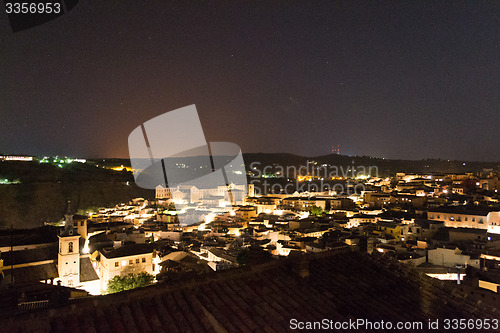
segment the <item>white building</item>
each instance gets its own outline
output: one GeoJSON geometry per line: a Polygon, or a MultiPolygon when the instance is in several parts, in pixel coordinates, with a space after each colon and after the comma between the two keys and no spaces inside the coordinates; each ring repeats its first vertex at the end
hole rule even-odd
{"type": "Polygon", "coordinates": [[[431,209],[428,213],[428,219],[431,220],[444,221],[445,227],[485,229],[489,231],[487,232],[500,234],[500,211],[469,210],[463,209],[460,207],[438,207],[440,208],[431,209]]]}
{"type": "MultiPolygon", "coordinates": [[[[247,194],[247,190],[246,185],[236,185],[232,183],[229,186],[223,185],[212,188],[200,188],[193,186],[184,185],[173,188],[166,188],[160,185],[155,188],[155,195],[156,199],[171,199],[178,204],[185,204],[203,202],[205,200],[213,198],[220,198],[227,203],[225,205],[239,205],[243,204],[243,201],[247,194]]],[[[253,184],[250,190],[253,190],[253,184]]]]}
{"type": "Polygon", "coordinates": [[[464,255],[458,248],[454,249],[440,248],[436,248],[438,249],[428,250],[428,262],[434,265],[449,267],[454,267],[457,265],[461,265],[465,268],[467,266],[471,266],[476,268],[480,268],[480,258],[473,259],[468,255],[464,255]]]}
{"type": "Polygon", "coordinates": [[[109,280],[118,275],[124,275],[132,273],[136,274],[138,273],[145,272],[151,274],[155,271],[155,265],[153,262],[153,250],[151,244],[135,244],[113,248],[105,248],[98,253],[97,263],[98,269],[98,274],[101,282],[100,285],[101,291],[105,291],[109,280]]]}

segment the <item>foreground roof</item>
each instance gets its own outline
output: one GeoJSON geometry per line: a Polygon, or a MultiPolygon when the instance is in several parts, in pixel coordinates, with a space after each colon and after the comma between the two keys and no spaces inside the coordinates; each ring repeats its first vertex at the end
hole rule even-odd
{"type": "Polygon", "coordinates": [[[342,321],[359,318],[375,321],[421,321],[425,324],[429,319],[446,318],[499,318],[499,296],[489,292],[480,296],[478,291],[471,294],[467,287],[432,279],[423,274],[394,262],[355,252],[337,254],[325,253],[294,259],[280,260],[252,267],[205,275],[171,284],[161,284],[111,295],[94,297],[54,309],[47,309],[0,320],[0,324],[9,332],[50,332],[225,332],[248,331],[263,332],[280,332],[290,329],[290,320],[294,318],[300,321],[320,321],[325,318],[335,321],[342,321]]]}

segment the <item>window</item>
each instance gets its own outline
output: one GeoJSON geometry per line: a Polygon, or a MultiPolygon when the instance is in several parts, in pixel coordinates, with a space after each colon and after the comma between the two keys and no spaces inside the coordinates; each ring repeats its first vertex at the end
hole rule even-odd
{"type": "Polygon", "coordinates": [[[69,242],[68,245],[68,252],[71,252],[69,253],[73,252],[73,242],[69,242]]]}
{"type": "Polygon", "coordinates": [[[139,264],[140,261],[138,257],[136,260],[136,264],[139,264]]]}
{"type": "Polygon", "coordinates": [[[119,261],[115,262],[115,267],[119,267],[119,262],[117,262],[119,261]]]}
{"type": "Polygon", "coordinates": [[[133,264],[133,260],[131,258],[129,261],[129,265],[132,265],[133,264]]]}
{"type": "Polygon", "coordinates": [[[479,223],[482,224],[483,224],[483,218],[481,218],[480,220],[479,218],[479,223]]]}
{"type": "Polygon", "coordinates": [[[142,258],[142,263],[145,263],[146,262],[146,258],[142,258]]]}
{"type": "Polygon", "coordinates": [[[455,219],[452,215],[450,218],[450,221],[454,221],[455,219]]]}
{"type": "Polygon", "coordinates": [[[472,222],[475,222],[475,218],[472,218],[472,222]]]}
{"type": "Polygon", "coordinates": [[[84,220],[83,222],[82,220],[80,225],[83,227],[84,225],[84,220]]]}
{"type": "Polygon", "coordinates": [[[465,221],[467,222],[468,221],[468,217],[465,217],[465,221]]]}

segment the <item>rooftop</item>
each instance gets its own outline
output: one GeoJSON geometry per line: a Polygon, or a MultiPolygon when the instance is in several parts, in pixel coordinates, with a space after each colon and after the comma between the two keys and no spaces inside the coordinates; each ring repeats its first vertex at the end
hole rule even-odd
{"type": "Polygon", "coordinates": [[[116,248],[103,248],[101,252],[102,255],[109,259],[112,258],[117,258],[148,253],[152,253],[153,249],[154,249],[153,245],[149,244],[130,244],[132,245],[127,245],[116,248]]]}
{"type": "Polygon", "coordinates": [[[318,321],[327,318],[335,321],[362,318],[373,321],[421,321],[425,323],[430,319],[457,318],[498,318],[499,295],[491,293],[479,300],[478,293],[471,294],[465,287],[429,278],[413,269],[386,259],[356,252],[328,253],[285,259],[255,266],[208,274],[170,284],[161,284],[110,295],[87,298],[59,308],[55,311],[51,309],[45,309],[0,320],[0,324],[7,331],[65,332],[69,331],[172,332],[218,332],[253,331],[279,332],[289,329],[291,319],[318,321]],[[308,268],[309,276],[300,273],[308,268]]]}
{"type": "Polygon", "coordinates": [[[457,214],[474,215],[487,216],[492,210],[482,208],[480,209],[473,209],[470,207],[457,206],[453,207],[439,207],[428,210],[430,211],[428,212],[443,213],[457,214]]]}

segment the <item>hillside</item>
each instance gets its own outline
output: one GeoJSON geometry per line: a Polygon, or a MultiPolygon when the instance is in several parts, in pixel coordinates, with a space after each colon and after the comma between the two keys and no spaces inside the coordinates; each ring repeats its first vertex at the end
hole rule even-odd
{"type": "Polygon", "coordinates": [[[349,156],[333,154],[315,157],[306,157],[290,154],[276,153],[278,154],[262,153],[249,153],[243,155],[247,168],[253,160],[261,163],[260,168],[268,165],[295,166],[305,166],[308,161],[316,161],[320,165],[324,163],[333,166],[341,167],[354,166],[363,166],[367,168],[371,166],[376,166],[379,171],[379,176],[384,177],[394,176],[397,172],[416,173],[420,172],[447,173],[480,172],[486,169],[500,170],[500,162],[482,162],[460,161],[452,161],[437,159],[411,160],[399,160],[376,158],[368,156],[349,156]]]}
{"type": "Polygon", "coordinates": [[[44,164],[20,162],[0,162],[0,178],[11,180],[19,180],[20,184],[0,184],[0,227],[8,227],[12,224],[16,228],[30,228],[39,226],[46,222],[59,221],[64,215],[67,205],[67,200],[71,200],[72,210],[87,209],[93,207],[108,206],[128,201],[136,197],[154,198],[154,191],[140,188],[135,185],[132,174],[128,172],[118,172],[100,168],[87,164],[75,163],[62,168],[49,164],[44,164]]]}
{"type": "MultiPolygon", "coordinates": [[[[109,206],[138,197],[154,199],[154,191],[140,188],[135,185],[132,173],[125,171],[114,171],[102,167],[131,166],[128,159],[103,159],[99,160],[90,160],[85,163],[74,163],[62,165],[50,163],[4,161],[0,163],[0,180],[14,184],[0,184],[0,228],[5,227],[28,228],[40,226],[45,222],[59,221],[63,217],[68,199],[71,200],[73,210],[109,206]]],[[[334,154],[312,158],[283,153],[248,153],[243,155],[248,170],[254,161],[261,171],[265,166],[302,166],[313,160],[321,164],[325,163],[336,167],[361,166],[376,166],[381,177],[393,176],[397,172],[445,172],[449,173],[470,172],[479,172],[487,169],[500,170],[500,163],[484,162],[450,161],[437,159],[415,160],[392,160],[361,156],[352,157],[334,154]]],[[[284,179],[275,179],[276,183],[284,179]]]]}

